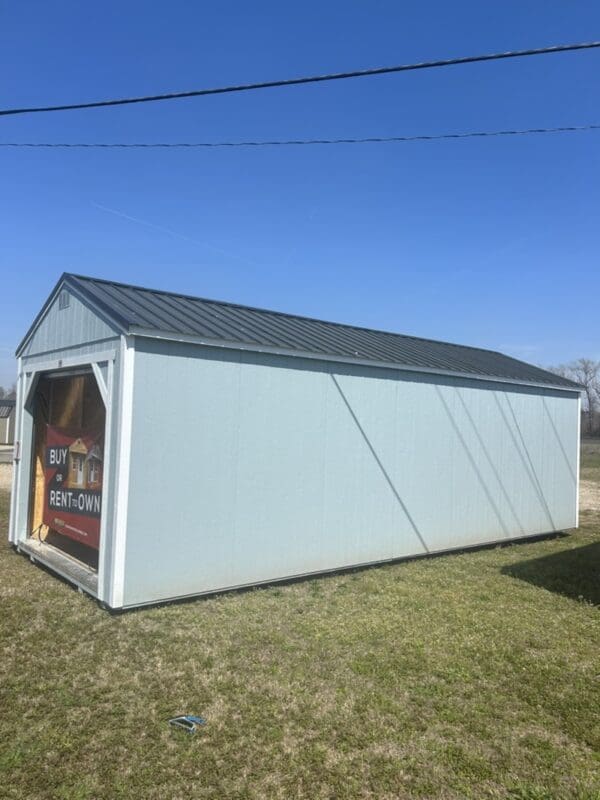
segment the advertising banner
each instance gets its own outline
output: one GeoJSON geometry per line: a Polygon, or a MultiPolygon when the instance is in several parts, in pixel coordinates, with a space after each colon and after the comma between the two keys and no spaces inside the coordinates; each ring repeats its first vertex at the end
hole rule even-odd
{"type": "Polygon", "coordinates": [[[103,465],[103,449],[102,434],[96,431],[60,428],[48,425],[47,430],[44,467],[45,487],[43,522],[57,532],[96,549],[99,545],[103,465]]]}

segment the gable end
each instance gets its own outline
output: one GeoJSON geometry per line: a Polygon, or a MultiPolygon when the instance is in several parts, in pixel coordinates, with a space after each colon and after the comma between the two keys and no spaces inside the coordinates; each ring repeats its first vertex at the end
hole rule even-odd
{"type": "Polygon", "coordinates": [[[58,283],[32,324],[16,352],[16,356],[29,356],[68,348],[113,338],[123,332],[123,328],[119,321],[108,317],[103,311],[97,308],[62,276],[58,283]]]}

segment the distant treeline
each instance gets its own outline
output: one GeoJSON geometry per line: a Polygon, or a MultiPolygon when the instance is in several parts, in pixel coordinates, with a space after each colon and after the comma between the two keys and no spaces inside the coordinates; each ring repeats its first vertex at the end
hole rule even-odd
{"type": "Polygon", "coordinates": [[[566,378],[573,380],[582,386],[582,423],[581,430],[582,436],[600,436],[600,361],[587,358],[580,358],[570,363],[556,366],[546,367],[552,372],[566,378]]]}

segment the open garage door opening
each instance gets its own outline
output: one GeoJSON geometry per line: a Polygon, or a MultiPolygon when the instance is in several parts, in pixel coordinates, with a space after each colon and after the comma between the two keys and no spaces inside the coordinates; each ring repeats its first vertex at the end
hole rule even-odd
{"type": "Polygon", "coordinates": [[[45,373],[39,377],[32,404],[34,427],[32,477],[29,510],[29,536],[54,548],[97,572],[100,538],[101,506],[104,462],[105,408],[92,369],[80,369],[76,371],[45,373]]]}

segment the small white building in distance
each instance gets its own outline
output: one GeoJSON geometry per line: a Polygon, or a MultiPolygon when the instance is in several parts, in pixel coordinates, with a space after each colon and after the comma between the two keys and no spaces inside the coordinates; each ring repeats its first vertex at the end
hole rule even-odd
{"type": "Polygon", "coordinates": [[[13,444],[14,440],[15,424],[15,405],[16,401],[13,399],[0,399],[0,445],[8,445],[13,444]]]}

